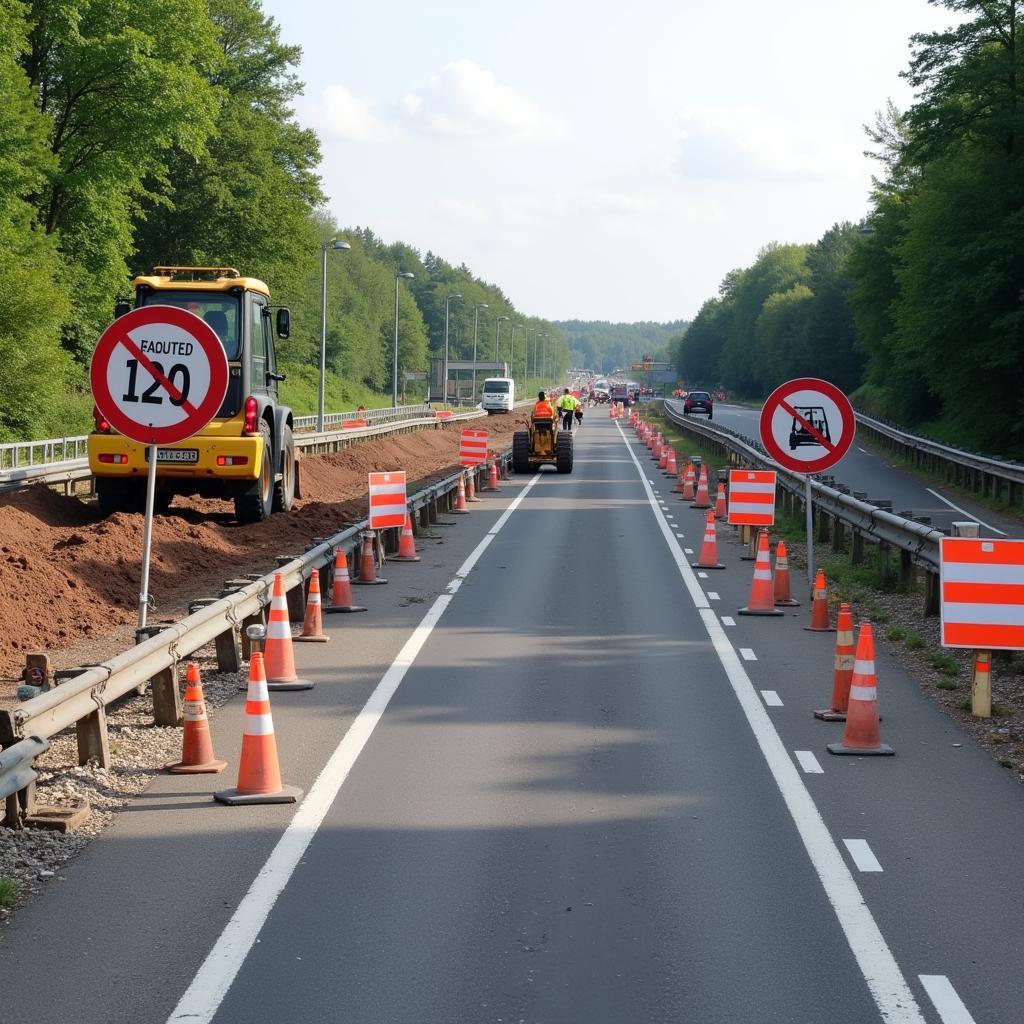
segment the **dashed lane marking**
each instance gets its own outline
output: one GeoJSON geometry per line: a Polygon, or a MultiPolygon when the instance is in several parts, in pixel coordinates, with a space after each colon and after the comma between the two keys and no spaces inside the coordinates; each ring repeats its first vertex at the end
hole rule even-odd
{"type": "Polygon", "coordinates": [[[707,592],[707,596],[710,601],[717,601],[721,599],[718,593],[709,591],[707,592]]]}
{"type": "Polygon", "coordinates": [[[762,690],[761,693],[766,705],[770,707],[780,707],[784,706],[783,702],[776,691],[772,690],[762,690]]]}
{"type": "Polygon", "coordinates": [[[824,774],[823,769],[814,754],[810,751],[796,750],[794,754],[803,771],[808,774],[824,774]]]}
{"type": "Polygon", "coordinates": [[[919,975],[919,979],[940,1016],[943,1024],[975,1024],[974,1020],[947,977],[940,975],[919,975]]]}
{"type": "Polygon", "coordinates": [[[1001,536],[1008,536],[1005,532],[998,529],[977,518],[977,517],[956,505],[931,488],[925,488],[928,492],[950,507],[971,519],[978,522],[982,526],[991,531],[1001,536]]]}
{"type": "Polygon", "coordinates": [[[754,661],[758,660],[753,650],[749,648],[739,648],[739,652],[742,658],[746,661],[754,661]]]}
{"type": "Polygon", "coordinates": [[[729,616],[723,616],[721,619],[723,625],[730,627],[734,627],[736,624],[735,620],[729,616]]]}
{"type": "Polygon", "coordinates": [[[871,850],[867,841],[862,839],[842,839],[858,869],[863,872],[882,872],[883,868],[871,850]]]}

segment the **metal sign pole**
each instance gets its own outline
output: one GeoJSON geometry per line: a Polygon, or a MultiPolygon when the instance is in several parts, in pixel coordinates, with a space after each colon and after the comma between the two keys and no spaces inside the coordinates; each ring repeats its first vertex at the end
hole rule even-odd
{"type": "Polygon", "coordinates": [[[141,585],[139,597],[139,618],[138,625],[140,629],[146,625],[149,596],[150,559],[155,498],[156,470],[158,453],[158,445],[149,445],[148,450],[149,462],[147,480],[143,543],[141,585]]]}
{"type": "Polygon", "coordinates": [[[805,480],[806,489],[805,496],[807,540],[807,568],[809,585],[813,590],[815,573],[813,544],[814,540],[813,523],[813,495],[810,476],[806,475],[805,480]]]}

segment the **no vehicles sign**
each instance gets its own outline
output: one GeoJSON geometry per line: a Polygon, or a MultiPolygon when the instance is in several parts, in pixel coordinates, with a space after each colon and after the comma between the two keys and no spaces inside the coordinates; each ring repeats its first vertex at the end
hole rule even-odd
{"type": "Polygon", "coordinates": [[[199,433],[217,413],[227,392],[228,366],[225,351],[215,331],[198,316],[177,307],[154,305],[133,310],[113,322],[100,337],[91,362],[90,377],[96,407],[117,432],[146,445],[173,444],[199,433]]]}
{"type": "Polygon", "coordinates": [[[799,378],[781,385],[766,400],[760,419],[760,438],[768,454],[785,468],[797,473],[812,474],[824,471],[840,461],[852,444],[856,427],[854,412],[848,399],[834,384],[815,378],[799,378]]]}

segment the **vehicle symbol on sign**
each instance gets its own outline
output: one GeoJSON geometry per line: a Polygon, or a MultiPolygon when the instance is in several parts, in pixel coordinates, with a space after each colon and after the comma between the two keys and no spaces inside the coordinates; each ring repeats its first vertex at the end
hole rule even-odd
{"type": "Polygon", "coordinates": [[[813,445],[830,447],[831,437],[827,418],[823,406],[793,406],[794,414],[789,439],[790,451],[801,445],[813,445]]]}

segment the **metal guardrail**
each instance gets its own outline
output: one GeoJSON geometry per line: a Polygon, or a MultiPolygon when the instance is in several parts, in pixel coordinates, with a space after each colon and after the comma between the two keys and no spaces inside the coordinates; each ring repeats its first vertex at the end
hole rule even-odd
{"type": "Polygon", "coordinates": [[[0,751],[0,802],[25,788],[38,777],[33,764],[35,757],[49,749],[49,740],[35,736],[31,736],[11,746],[0,751]]]}

